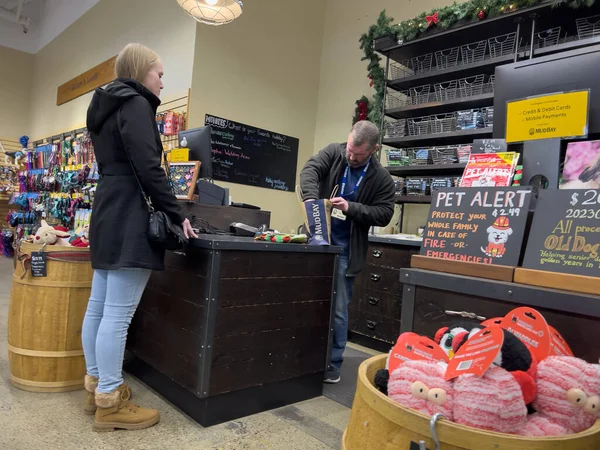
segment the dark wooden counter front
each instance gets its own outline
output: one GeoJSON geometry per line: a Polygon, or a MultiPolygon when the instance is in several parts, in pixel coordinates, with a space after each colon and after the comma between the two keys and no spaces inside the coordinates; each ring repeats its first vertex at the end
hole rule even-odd
{"type": "Polygon", "coordinates": [[[168,252],[165,259],[166,271],[153,273],[130,328],[127,348],[134,357],[127,363],[126,368],[203,425],[207,426],[321,395],[323,375],[327,362],[335,267],[340,248],[256,242],[248,238],[208,235],[192,242],[185,252],[168,252]]]}
{"type": "Polygon", "coordinates": [[[402,332],[412,331],[433,338],[439,328],[459,323],[464,324],[479,325],[479,320],[463,318],[451,312],[464,312],[486,318],[503,317],[511,310],[519,306],[529,306],[536,309],[543,314],[548,323],[561,333],[577,357],[584,359],[591,363],[597,363],[600,355],[600,297],[564,291],[533,287],[526,285],[416,269],[403,269],[401,273],[401,279],[404,285],[402,312],[402,332]]]}

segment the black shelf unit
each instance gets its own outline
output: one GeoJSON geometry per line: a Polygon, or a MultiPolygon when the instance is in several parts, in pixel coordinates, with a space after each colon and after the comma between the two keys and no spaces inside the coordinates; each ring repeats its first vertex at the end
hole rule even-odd
{"type": "Polygon", "coordinates": [[[454,79],[464,78],[480,74],[493,75],[496,66],[514,62],[515,56],[512,54],[494,58],[489,58],[470,64],[462,64],[442,70],[432,70],[425,73],[421,73],[398,79],[387,81],[387,86],[395,90],[406,90],[413,87],[436,83],[454,79]]]}
{"type": "Polygon", "coordinates": [[[405,204],[403,203],[412,204],[429,204],[432,200],[432,196],[428,195],[404,195],[396,194],[395,199],[395,203],[405,204]]]}
{"type": "MultiPolygon", "coordinates": [[[[413,176],[457,176],[462,174],[466,166],[466,163],[458,163],[454,164],[429,164],[405,166],[388,166],[387,169],[391,175],[402,177],[413,176]]],[[[417,197],[415,196],[399,196],[402,197],[417,197]]]]}
{"type": "Polygon", "coordinates": [[[450,132],[424,135],[414,135],[401,137],[387,138],[383,139],[383,144],[397,148],[404,148],[421,146],[424,147],[440,145],[449,145],[469,143],[476,139],[492,138],[493,130],[490,126],[486,128],[454,131],[450,132]]]}
{"type": "Polygon", "coordinates": [[[460,110],[484,107],[489,106],[493,103],[494,97],[494,93],[487,93],[469,97],[459,98],[450,101],[442,102],[432,102],[405,107],[388,109],[385,110],[385,114],[391,118],[399,119],[439,114],[460,110]]]}

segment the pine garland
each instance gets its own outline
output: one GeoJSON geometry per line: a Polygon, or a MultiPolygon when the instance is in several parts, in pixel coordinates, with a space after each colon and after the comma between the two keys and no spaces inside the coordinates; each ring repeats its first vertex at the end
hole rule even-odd
{"type": "MultiPolygon", "coordinates": [[[[549,2],[548,0],[472,0],[461,3],[457,3],[422,14],[414,18],[394,25],[394,19],[388,16],[384,9],[380,14],[376,23],[369,28],[368,32],[362,35],[359,40],[361,50],[364,52],[363,61],[368,61],[368,76],[375,91],[373,100],[368,117],[370,121],[380,126],[382,118],[382,108],[385,91],[385,72],[380,63],[381,58],[373,46],[375,39],[392,35],[396,41],[405,43],[415,39],[428,29],[427,18],[437,12],[438,21],[435,27],[439,29],[449,29],[461,22],[466,23],[475,20],[481,20],[478,16],[483,10],[486,19],[496,17],[508,12],[549,2]]],[[[592,6],[596,0],[551,0],[553,6],[565,4],[574,9],[592,6]]]]}

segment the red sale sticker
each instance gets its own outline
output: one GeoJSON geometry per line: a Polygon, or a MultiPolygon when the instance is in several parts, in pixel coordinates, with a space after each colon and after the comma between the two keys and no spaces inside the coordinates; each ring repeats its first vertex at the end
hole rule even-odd
{"type": "Polygon", "coordinates": [[[441,347],[432,340],[427,337],[418,335],[414,333],[403,333],[398,339],[397,343],[392,349],[389,358],[388,369],[390,374],[405,361],[414,360],[428,360],[448,362],[448,357],[441,347]]]}
{"type": "Polygon", "coordinates": [[[492,325],[482,329],[470,338],[462,345],[454,356],[450,361],[446,370],[445,379],[450,380],[464,374],[474,374],[481,377],[494,361],[501,349],[504,339],[504,333],[501,327],[497,325],[492,325]]]}

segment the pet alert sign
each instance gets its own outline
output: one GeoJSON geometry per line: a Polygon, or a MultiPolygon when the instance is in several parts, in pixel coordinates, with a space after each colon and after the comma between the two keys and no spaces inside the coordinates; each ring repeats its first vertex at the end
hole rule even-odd
{"type": "Polygon", "coordinates": [[[447,188],[434,191],[420,255],[441,259],[488,264],[496,264],[508,266],[518,266],[531,198],[531,189],[527,187],[491,187],[487,188],[447,188]]]}

